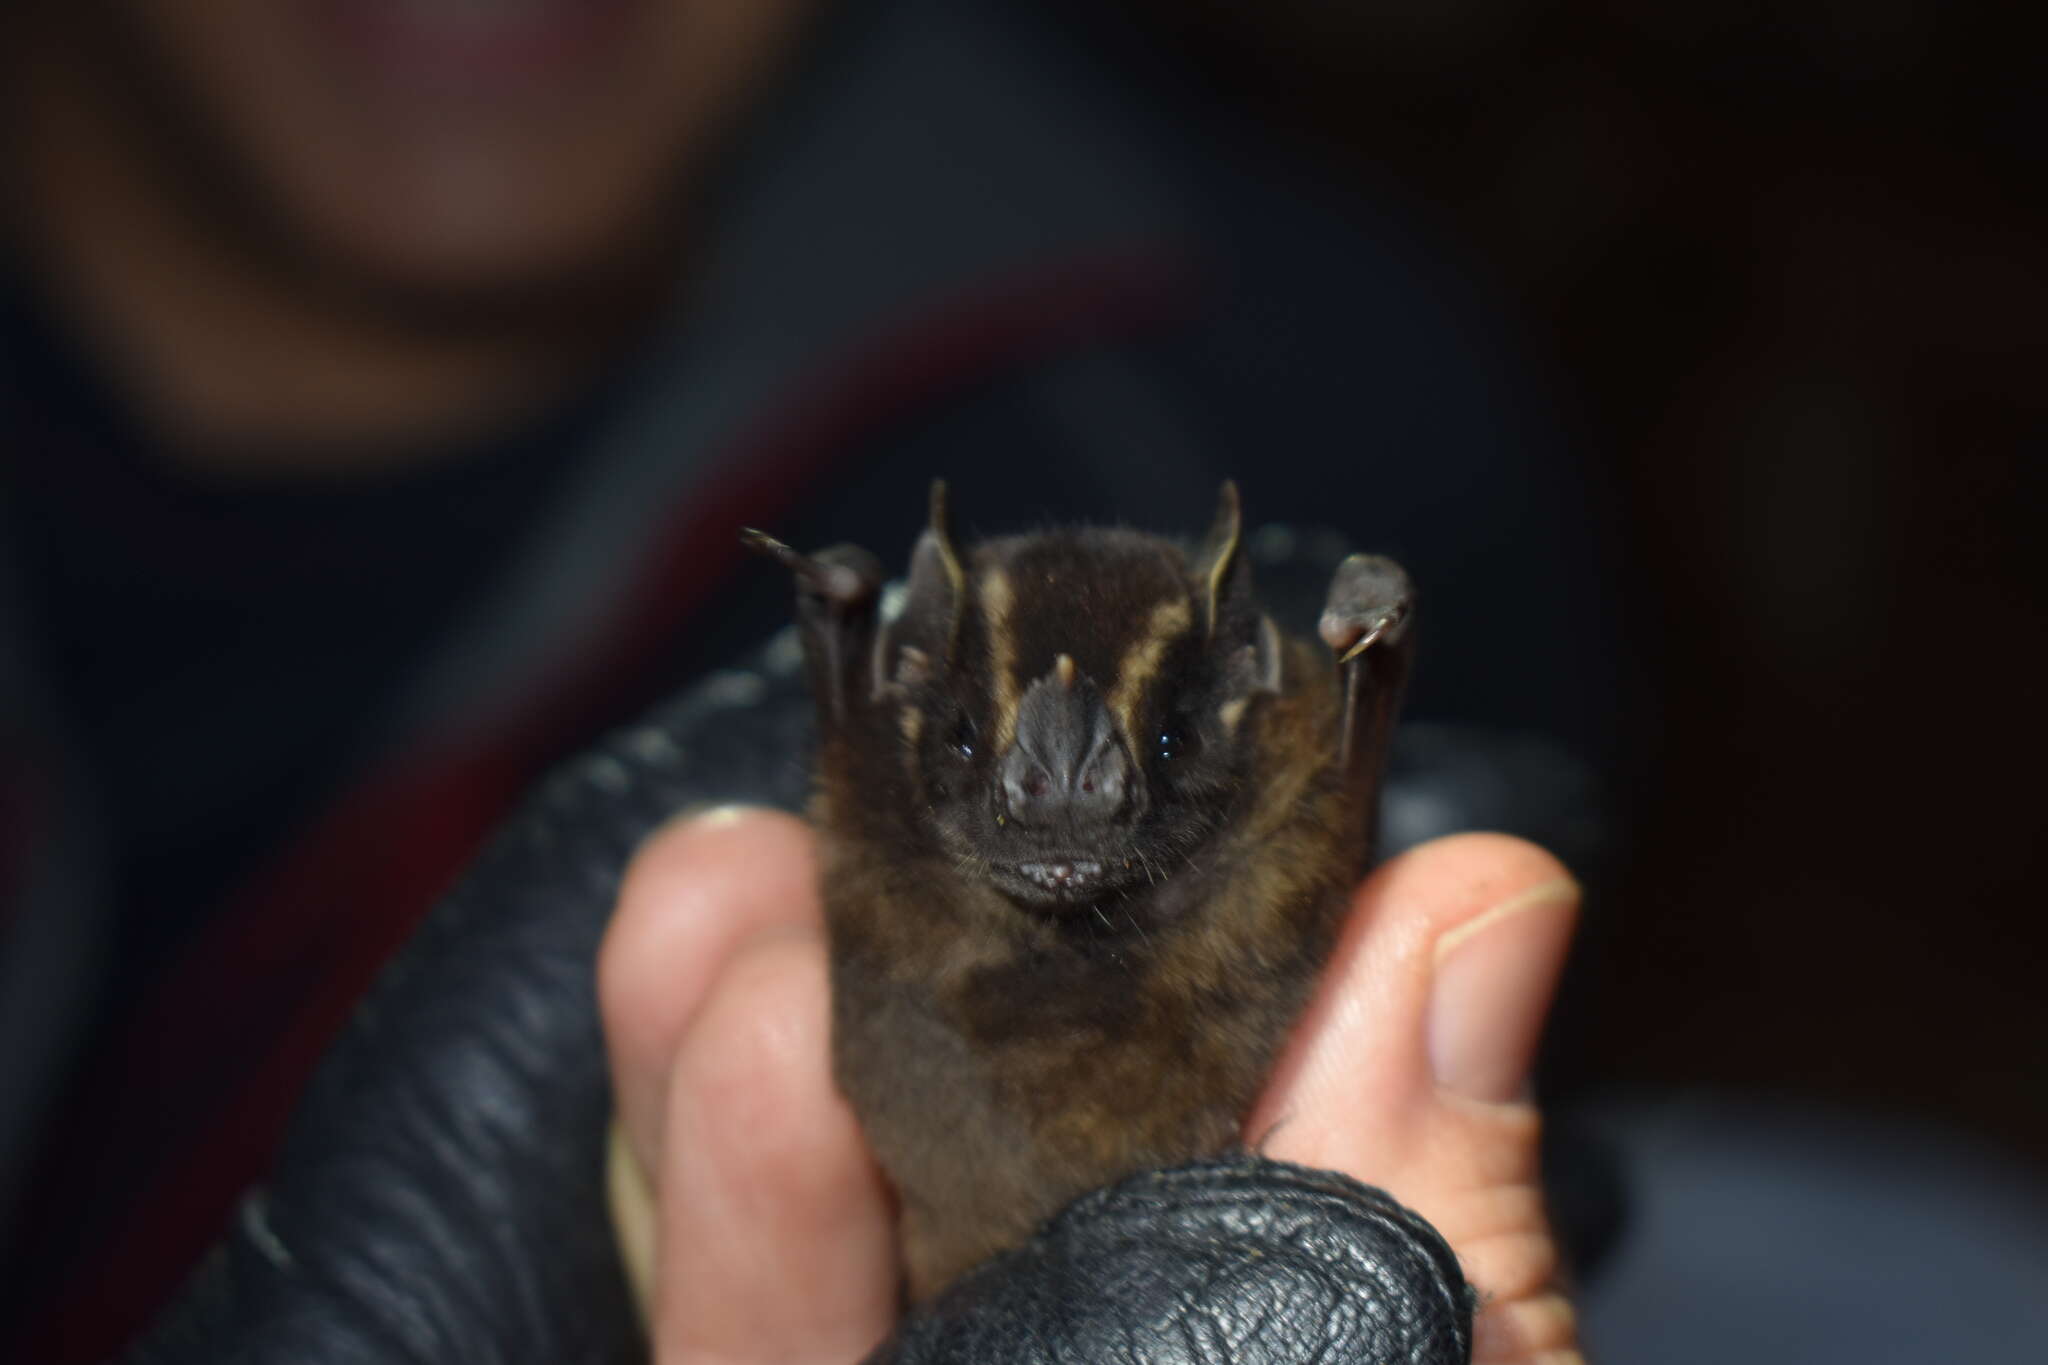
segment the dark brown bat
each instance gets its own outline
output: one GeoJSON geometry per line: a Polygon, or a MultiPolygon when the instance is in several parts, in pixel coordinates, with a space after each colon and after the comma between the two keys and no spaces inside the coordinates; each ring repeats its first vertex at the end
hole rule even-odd
{"type": "Polygon", "coordinates": [[[790,567],[821,733],[814,806],[831,949],[835,1071],[901,1201],[901,1238],[912,1298],[924,1298],[985,1257],[1023,1241],[1039,1221],[1075,1196],[1131,1172],[1229,1148],[1327,954],[1343,909],[1368,860],[1380,769],[1412,642],[1412,596],[1406,574],[1388,559],[1355,554],[1337,569],[1319,631],[1328,649],[1282,635],[1252,597],[1235,486],[1224,484],[1214,528],[1192,555],[1170,540],[1120,529],[1080,529],[988,540],[963,555],[953,546],[939,484],[898,617],[881,621],[878,562],[853,546],[804,556],[756,531],[747,542],[790,567]]]}

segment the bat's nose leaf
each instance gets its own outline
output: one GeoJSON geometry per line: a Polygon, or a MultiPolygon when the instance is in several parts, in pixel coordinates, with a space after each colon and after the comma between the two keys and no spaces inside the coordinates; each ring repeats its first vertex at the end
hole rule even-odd
{"type": "Polygon", "coordinates": [[[1082,825],[1109,823],[1126,809],[1135,775],[1100,692],[1084,679],[1076,683],[1070,664],[1032,685],[1020,702],[1015,741],[997,768],[1008,817],[1025,826],[1061,824],[1082,825]]]}

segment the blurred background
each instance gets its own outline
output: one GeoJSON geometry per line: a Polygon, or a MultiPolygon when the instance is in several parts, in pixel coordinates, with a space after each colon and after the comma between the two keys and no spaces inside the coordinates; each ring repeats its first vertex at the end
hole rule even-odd
{"type": "Polygon", "coordinates": [[[2031,789],[2048,753],[2039,682],[2048,657],[2048,554],[2034,528],[2047,486],[2040,321],[2048,307],[2048,224],[2035,127],[2048,112],[2009,12],[1990,5],[1302,3],[1138,5],[1213,81],[1321,147],[1334,173],[1400,196],[1486,275],[1564,396],[1619,529],[1625,650],[1645,685],[1630,727],[1629,833],[1598,970],[1581,984],[1601,1019],[1559,1063],[1605,1082],[1717,1082],[1938,1115],[2048,1162],[2048,998],[2034,978],[2048,944],[2042,803],[2031,789]]]}
{"type": "Polygon", "coordinates": [[[893,562],[919,524],[923,480],[947,473],[968,529],[1079,515],[1196,531],[1224,474],[1242,479],[1253,519],[1321,520],[1411,563],[1430,604],[1417,716],[1555,741],[1598,777],[1607,830],[1591,860],[1594,917],[1548,1066],[1560,1099],[1703,1087],[1909,1119],[2048,1172],[2048,922],[2041,896],[2042,445],[2041,318],[2048,313],[2039,66],[2009,9],[1911,0],[1761,6],[1376,0],[985,1],[613,0],[587,5],[137,2],[7,14],[7,242],[0,456],[0,1028],[0,1201],[8,1235],[0,1356],[95,1360],[148,1319],[261,1169],[306,1072],[376,968],[539,771],[771,629],[787,610],[775,575],[739,565],[731,532],[757,521],[802,544],[856,537],[893,562]]]}

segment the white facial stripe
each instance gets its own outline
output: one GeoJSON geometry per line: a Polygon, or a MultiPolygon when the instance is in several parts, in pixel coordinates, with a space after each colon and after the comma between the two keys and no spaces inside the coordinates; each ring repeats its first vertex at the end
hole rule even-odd
{"type": "Polygon", "coordinates": [[[1134,752],[1140,752],[1136,732],[1138,706],[1158,672],[1169,649],[1190,627],[1192,614],[1185,598],[1175,597],[1157,604],[1153,609],[1139,640],[1127,649],[1118,666],[1115,685],[1109,696],[1109,707],[1134,752]]]}

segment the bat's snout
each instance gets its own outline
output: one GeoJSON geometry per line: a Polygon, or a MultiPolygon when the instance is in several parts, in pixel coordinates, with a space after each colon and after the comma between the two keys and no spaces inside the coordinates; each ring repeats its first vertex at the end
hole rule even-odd
{"type": "Polygon", "coordinates": [[[1056,826],[1082,827],[1109,824],[1129,812],[1136,776],[1112,718],[1099,692],[1085,680],[1074,680],[1070,660],[1062,668],[1031,685],[1020,702],[1014,743],[997,764],[998,793],[1008,819],[1025,827],[1056,826]]]}
{"type": "Polygon", "coordinates": [[[1002,795],[1008,818],[1021,825],[1100,824],[1114,820],[1127,806],[1131,777],[1129,761],[1112,736],[1091,755],[1075,759],[1067,753],[1045,759],[1017,744],[999,767],[1002,795]]]}

